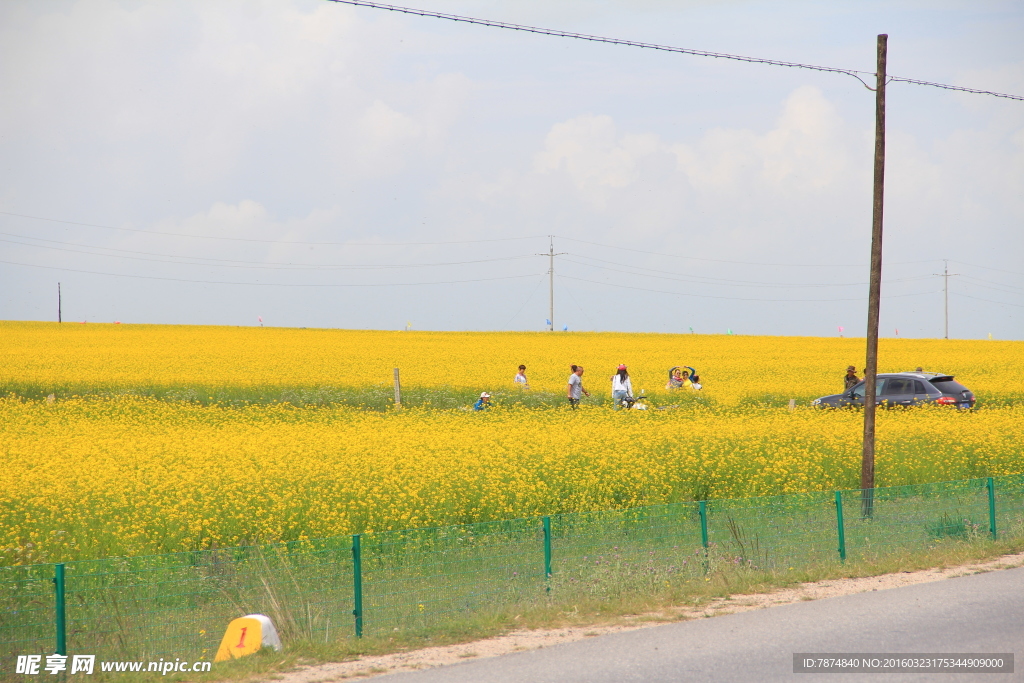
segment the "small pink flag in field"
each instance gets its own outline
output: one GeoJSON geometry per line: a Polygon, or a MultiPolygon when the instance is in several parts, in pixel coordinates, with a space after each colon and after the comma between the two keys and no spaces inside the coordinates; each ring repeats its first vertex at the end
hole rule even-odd
{"type": "Polygon", "coordinates": [[[838,326],[838,329],[840,337],[844,336],[843,335],[844,327],[842,326],[838,326]]]}

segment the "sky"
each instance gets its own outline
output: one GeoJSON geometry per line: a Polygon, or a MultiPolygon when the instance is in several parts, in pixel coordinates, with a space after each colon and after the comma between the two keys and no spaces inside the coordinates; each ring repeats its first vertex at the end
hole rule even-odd
{"type": "MultiPolygon", "coordinates": [[[[850,76],[528,34],[317,0],[0,2],[0,320],[57,320],[59,300],[63,321],[435,330],[544,330],[549,318],[549,249],[553,251],[555,329],[863,337],[866,325],[875,95],[850,76]]],[[[895,82],[887,87],[887,135],[881,337],[941,338],[947,329],[950,338],[1024,339],[1024,102],[895,82]]],[[[645,0],[395,0],[417,8],[678,47],[875,72],[876,34],[888,33],[888,74],[1024,96],[1024,5],[1018,2],[862,2],[645,0]]]]}

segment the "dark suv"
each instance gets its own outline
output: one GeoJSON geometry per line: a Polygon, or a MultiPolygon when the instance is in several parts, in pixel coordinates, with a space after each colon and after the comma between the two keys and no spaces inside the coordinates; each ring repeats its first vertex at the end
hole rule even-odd
{"type": "MultiPolygon", "coordinates": [[[[952,406],[962,409],[969,409],[974,407],[976,399],[972,392],[949,375],[926,372],[881,373],[876,376],[876,397],[879,404],[887,407],[920,405],[929,403],[952,406]]],[[[856,407],[864,405],[865,384],[863,380],[850,389],[840,394],[822,397],[814,400],[812,406],[823,408],[856,407]]]]}

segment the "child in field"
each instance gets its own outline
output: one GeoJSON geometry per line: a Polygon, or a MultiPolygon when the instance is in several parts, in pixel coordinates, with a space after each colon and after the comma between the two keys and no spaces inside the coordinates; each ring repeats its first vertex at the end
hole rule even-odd
{"type": "Polygon", "coordinates": [[[490,394],[486,392],[482,392],[479,398],[473,406],[473,411],[482,411],[488,409],[490,406],[490,394]]]}

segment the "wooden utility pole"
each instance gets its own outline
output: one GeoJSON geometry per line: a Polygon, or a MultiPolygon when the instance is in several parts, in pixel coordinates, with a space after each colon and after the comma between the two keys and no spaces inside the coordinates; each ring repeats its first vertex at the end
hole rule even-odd
{"type": "Polygon", "coordinates": [[[62,323],[61,299],[61,285],[58,281],[58,323],[62,323]]]}
{"type": "Polygon", "coordinates": [[[876,378],[878,363],[878,339],[882,261],[883,207],[885,152],[885,99],[887,44],[887,33],[877,36],[876,101],[876,135],[875,140],[872,231],[870,268],[865,381],[863,447],[860,487],[862,491],[862,514],[869,518],[873,512],[876,399],[876,378]]]}

